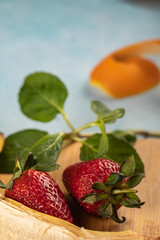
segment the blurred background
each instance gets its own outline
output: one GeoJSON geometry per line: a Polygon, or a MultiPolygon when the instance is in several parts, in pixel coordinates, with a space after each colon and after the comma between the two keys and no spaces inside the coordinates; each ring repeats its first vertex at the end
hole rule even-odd
{"type": "MultiPolygon", "coordinates": [[[[137,129],[152,130],[156,131],[160,130],[160,88],[159,86],[147,92],[126,98],[118,99],[114,99],[110,98],[103,93],[90,86],[89,81],[89,77],[90,73],[97,63],[110,53],[129,44],[145,40],[160,38],[160,0],[56,0],[0,0],[0,117],[0,131],[7,135],[23,129],[33,128],[41,130],[46,130],[51,133],[63,131],[69,131],[68,127],[60,115],[59,115],[52,121],[48,123],[42,123],[31,120],[21,113],[18,101],[18,94],[24,79],[27,75],[36,71],[45,71],[56,75],[66,84],[69,94],[64,108],[73,125],[77,127],[96,119],[90,108],[90,101],[96,99],[101,101],[107,105],[111,110],[120,107],[125,108],[126,112],[125,116],[112,125],[108,125],[108,130],[117,129],[137,129]]],[[[153,61],[160,65],[160,59],[157,57],[153,57],[153,61]]]]}

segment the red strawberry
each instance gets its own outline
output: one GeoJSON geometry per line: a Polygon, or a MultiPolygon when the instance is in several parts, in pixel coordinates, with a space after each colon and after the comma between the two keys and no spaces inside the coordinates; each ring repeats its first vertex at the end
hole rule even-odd
{"type": "Polygon", "coordinates": [[[122,205],[129,207],[139,207],[145,203],[141,203],[137,195],[135,194],[136,190],[130,189],[131,185],[133,185],[133,187],[139,183],[143,176],[140,174],[133,175],[135,168],[135,162],[132,155],[132,157],[126,160],[121,167],[115,162],[111,161],[107,159],[94,159],[87,162],[80,162],[68,167],[63,174],[63,181],[68,191],[71,195],[88,213],[105,218],[108,217],[112,217],[113,220],[120,223],[125,221],[124,216],[122,220],[120,220],[117,215],[117,209],[122,205]],[[130,180],[128,179],[130,176],[130,180]]]}
{"type": "Polygon", "coordinates": [[[70,222],[73,223],[73,218],[70,211],[69,207],[66,201],[64,196],[59,187],[55,181],[48,173],[31,169],[28,169],[22,173],[17,177],[16,178],[11,180],[11,185],[5,186],[11,188],[5,190],[5,196],[15,200],[33,209],[62,219],[70,222]]]}

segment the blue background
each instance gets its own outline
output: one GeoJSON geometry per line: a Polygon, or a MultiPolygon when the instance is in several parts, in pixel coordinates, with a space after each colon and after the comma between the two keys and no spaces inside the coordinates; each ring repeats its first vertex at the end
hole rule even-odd
{"type": "MultiPolygon", "coordinates": [[[[131,97],[120,99],[111,99],[99,91],[92,88],[89,84],[89,75],[94,66],[102,59],[110,53],[115,50],[129,44],[144,40],[158,38],[160,37],[160,0],[87,0],[25,0],[0,0],[0,129],[6,136],[10,134],[23,129],[34,128],[43,130],[47,130],[51,133],[62,131],[69,131],[68,127],[60,115],[54,120],[48,123],[41,123],[29,119],[21,113],[18,101],[18,93],[24,79],[27,75],[36,71],[43,71],[52,73],[58,76],[67,86],[69,93],[68,99],[65,104],[65,110],[74,126],[78,127],[95,119],[94,115],[90,110],[90,101],[96,99],[101,101],[106,104],[112,109],[123,106],[126,110],[125,118],[118,120],[115,124],[107,126],[109,130],[114,129],[139,128],[137,129],[160,130],[160,88],[159,86],[145,93],[131,97]]],[[[157,57],[153,59],[158,64],[160,63],[159,58],[157,57]]]]}

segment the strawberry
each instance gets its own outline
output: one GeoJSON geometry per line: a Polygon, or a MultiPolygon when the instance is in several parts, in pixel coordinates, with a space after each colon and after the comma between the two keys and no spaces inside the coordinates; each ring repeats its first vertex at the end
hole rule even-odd
{"type": "Polygon", "coordinates": [[[60,189],[58,185],[55,181],[47,172],[37,171],[33,169],[28,169],[23,172],[21,172],[20,166],[18,161],[16,161],[16,170],[14,176],[6,187],[5,194],[6,197],[13,199],[31,208],[40,212],[54,216],[73,223],[73,219],[68,205],[63,194],[60,189]]]}
{"type": "Polygon", "coordinates": [[[141,180],[144,174],[135,173],[135,161],[133,156],[130,156],[120,167],[117,163],[107,159],[94,159],[87,162],[80,162],[70,166],[65,169],[63,173],[63,181],[65,186],[70,194],[80,205],[86,211],[91,214],[105,218],[110,217],[117,222],[121,223],[125,221],[125,217],[122,218],[122,220],[118,218],[117,212],[118,208],[122,205],[128,207],[134,207],[141,208],[139,207],[145,203],[141,202],[137,195],[135,194],[137,191],[131,188],[135,187],[141,180]]]}

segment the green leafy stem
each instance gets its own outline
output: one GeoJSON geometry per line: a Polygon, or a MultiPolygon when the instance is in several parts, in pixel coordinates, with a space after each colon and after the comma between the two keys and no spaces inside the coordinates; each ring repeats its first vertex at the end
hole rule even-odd
{"type": "Polygon", "coordinates": [[[67,133],[63,131],[59,133],[50,134],[44,131],[33,129],[23,130],[16,133],[12,134],[6,138],[3,150],[0,154],[0,173],[10,173],[13,171],[15,158],[18,158],[21,166],[23,168],[26,160],[30,153],[36,156],[36,169],[39,169],[47,171],[52,171],[59,167],[57,160],[64,144],[69,144],[74,141],[82,143],[80,154],[80,159],[83,161],[88,161],[94,158],[107,158],[116,162],[122,164],[124,160],[132,154],[133,154],[136,162],[135,173],[144,173],[144,166],[138,154],[134,148],[133,145],[136,140],[136,136],[132,131],[126,130],[127,131],[117,130],[109,134],[106,130],[106,124],[112,124],[118,119],[123,117],[126,111],[122,108],[110,110],[106,105],[99,101],[91,101],[91,110],[96,114],[96,119],[93,121],[77,128],[74,127],[64,110],[64,104],[68,95],[67,89],[63,82],[56,76],[48,73],[40,72],[36,72],[26,77],[22,86],[19,92],[19,102],[21,110],[27,117],[36,121],[44,122],[48,122],[54,119],[59,114],[61,114],[71,131],[67,133]],[[94,127],[99,128],[99,133],[86,136],[83,132],[84,130],[94,127]]]}

